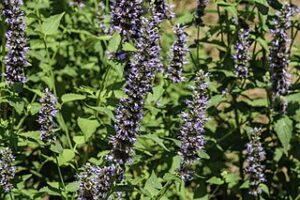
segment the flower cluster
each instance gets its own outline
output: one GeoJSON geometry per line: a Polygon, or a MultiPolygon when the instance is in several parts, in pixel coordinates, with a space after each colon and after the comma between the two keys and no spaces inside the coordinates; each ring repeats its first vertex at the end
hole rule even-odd
{"type": "Polygon", "coordinates": [[[247,78],[248,76],[248,68],[249,62],[250,56],[249,58],[248,51],[250,46],[249,33],[249,29],[247,29],[241,28],[238,34],[238,39],[234,46],[235,52],[235,53],[233,56],[234,61],[235,65],[234,64],[236,75],[239,78],[247,78]]]}
{"type": "Polygon", "coordinates": [[[197,25],[201,25],[202,23],[202,17],[204,16],[204,12],[206,7],[208,4],[208,0],[198,0],[196,11],[195,17],[195,21],[197,25]]]}
{"type": "Polygon", "coordinates": [[[260,137],[262,130],[258,128],[255,128],[252,133],[250,142],[247,145],[246,152],[247,150],[247,159],[248,165],[245,170],[248,175],[249,175],[250,187],[250,191],[249,193],[254,196],[256,196],[260,194],[261,193],[261,189],[259,187],[260,183],[264,182],[266,181],[264,173],[264,166],[262,165],[262,161],[263,161],[265,157],[265,153],[263,149],[262,145],[260,141],[260,137]]]}
{"type": "Polygon", "coordinates": [[[120,33],[122,35],[123,39],[128,40],[131,38],[138,38],[142,35],[140,30],[142,25],[141,18],[143,13],[142,4],[142,0],[114,0],[111,5],[111,20],[112,28],[116,31],[120,33]]]}
{"type": "Polygon", "coordinates": [[[76,177],[79,181],[78,200],[92,200],[105,199],[108,197],[109,193],[110,190],[114,180],[116,177],[116,169],[113,165],[106,167],[101,168],[97,166],[93,166],[89,163],[84,166],[83,171],[76,177]]]}
{"type": "Polygon", "coordinates": [[[42,106],[39,112],[39,116],[38,121],[41,127],[40,132],[41,130],[41,137],[42,141],[51,143],[55,141],[56,139],[54,132],[56,125],[53,120],[58,111],[56,108],[57,100],[56,98],[48,88],[46,88],[44,92],[44,97],[40,99],[41,106],[42,106]]]}
{"type": "Polygon", "coordinates": [[[184,28],[185,27],[181,27],[179,24],[175,26],[174,31],[175,36],[176,34],[176,39],[171,48],[170,61],[167,71],[169,79],[173,81],[174,83],[178,83],[182,81],[183,80],[182,75],[183,65],[186,64],[187,60],[187,54],[189,51],[187,44],[187,40],[186,35],[184,28]]]}
{"type": "Polygon", "coordinates": [[[85,5],[83,1],[81,0],[75,0],[68,3],[70,4],[68,5],[73,6],[77,6],[82,9],[83,7],[84,9],[85,5]]]}
{"type": "Polygon", "coordinates": [[[5,148],[0,150],[0,157],[1,155],[0,164],[0,174],[1,178],[0,183],[1,188],[3,188],[6,193],[10,192],[13,187],[12,183],[10,182],[14,179],[16,171],[16,167],[12,164],[15,162],[15,158],[10,148],[5,148]]]}
{"type": "Polygon", "coordinates": [[[143,32],[142,37],[137,40],[137,51],[133,60],[128,68],[128,72],[126,72],[126,86],[124,90],[128,97],[121,99],[116,112],[116,123],[115,125],[116,135],[112,137],[110,142],[114,147],[108,156],[108,160],[121,164],[124,164],[130,160],[130,156],[132,152],[134,143],[135,143],[137,134],[139,130],[139,125],[142,118],[142,111],[144,104],[144,98],[147,92],[152,90],[151,84],[156,72],[161,64],[159,57],[160,48],[158,46],[158,32],[155,21],[153,20],[142,19],[143,25],[141,31],[143,32]]]}
{"type": "Polygon", "coordinates": [[[168,19],[172,19],[175,15],[172,10],[170,6],[168,5],[167,0],[153,0],[151,3],[152,16],[153,15],[155,21],[159,23],[163,20],[168,19]]]}
{"type": "MultiPolygon", "coordinates": [[[[269,60],[271,77],[273,96],[274,100],[278,99],[281,96],[286,94],[291,84],[291,75],[288,71],[289,60],[290,50],[290,40],[287,31],[291,25],[291,16],[295,13],[295,9],[289,5],[285,4],[281,11],[276,12],[276,17],[274,21],[274,27],[271,31],[273,37],[270,49],[270,53],[269,60]]],[[[283,106],[283,111],[284,111],[286,106],[283,106]]]]}
{"type": "Polygon", "coordinates": [[[207,91],[208,85],[207,83],[208,75],[201,71],[197,75],[195,82],[195,87],[193,93],[192,100],[187,101],[188,111],[182,113],[183,124],[180,131],[181,147],[180,151],[181,161],[179,171],[185,180],[189,180],[191,177],[192,169],[191,169],[195,161],[199,159],[198,152],[204,148],[204,143],[205,143],[203,135],[204,131],[204,125],[207,120],[205,112],[208,104],[208,98],[207,91]]]}
{"type": "Polygon", "coordinates": [[[5,21],[8,25],[8,29],[6,33],[6,39],[7,41],[6,46],[9,51],[5,58],[6,70],[5,77],[8,84],[11,85],[15,83],[23,83],[27,80],[24,74],[26,64],[27,66],[26,54],[28,49],[26,46],[25,25],[24,12],[20,9],[24,2],[21,0],[4,0],[3,3],[4,8],[3,12],[6,17],[5,21]]]}

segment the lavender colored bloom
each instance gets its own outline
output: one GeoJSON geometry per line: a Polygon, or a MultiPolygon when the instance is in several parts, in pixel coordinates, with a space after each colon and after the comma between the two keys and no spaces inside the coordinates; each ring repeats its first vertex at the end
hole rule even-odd
{"type": "Polygon", "coordinates": [[[205,9],[208,4],[208,0],[198,0],[197,3],[197,5],[195,17],[195,21],[197,25],[201,25],[202,23],[202,17],[203,17],[205,13],[204,14],[205,9]]]}
{"type": "Polygon", "coordinates": [[[151,8],[152,14],[156,22],[159,23],[163,20],[168,19],[172,19],[175,15],[170,6],[168,5],[167,0],[154,0],[152,1],[151,2],[151,8]]]}
{"type": "Polygon", "coordinates": [[[0,150],[0,157],[1,155],[0,164],[0,187],[3,188],[6,193],[9,193],[13,187],[12,183],[11,183],[15,176],[16,171],[16,167],[12,164],[15,162],[15,158],[10,148],[5,148],[0,150]]]}
{"type": "Polygon", "coordinates": [[[248,72],[249,60],[250,58],[248,52],[250,45],[249,34],[249,30],[247,29],[242,28],[239,32],[238,35],[238,39],[235,45],[234,44],[235,54],[233,55],[234,63],[236,64],[234,64],[236,76],[239,78],[247,78],[248,76],[248,72]]]}
{"type": "Polygon", "coordinates": [[[24,73],[24,69],[27,64],[26,55],[28,49],[26,46],[25,25],[24,12],[20,9],[24,2],[21,0],[4,0],[3,2],[4,8],[3,12],[6,17],[5,21],[8,25],[8,29],[5,35],[7,41],[6,46],[9,51],[5,58],[6,70],[5,77],[8,84],[11,85],[15,83],[24,83],[26,80],[24,73]]]}
{"type": "Polygon", "coordinates": [[[128,40],[131,38],[138,38],[141,36],[141,32],[140,32],[142,24],[141,19],[143,13],[142,4],[142,0],[113,0],[112,4],[111,5],[111,20],[112,28],[123,36],[123,39],[128,40]]]}
{"type": "Polygon", "coordinates": [[[53,119],[56,115],[58,111],[56,108],[57,100],[56,98],[48,88],[46,88],[44,92],[44,97],[40,99],[41,106],[42,106],[39,112],[39,116],[38,121],[41,127],[40,132],[41,130],[41,137],[42,141],[51,143],[55,141],[56,141],[56,137],[54,133],[54,128],[55,130],[56,125],[53,120],[53,119]]]}
{"type": "Polygon", "coordinates": [[[192,100],[187,101],[187,106],[188,110],[182,113],[183,124],[180,131],[181,148],[179,153],[181,157],[181,161],[179,171],[185,180],[189,180],[191,177],[193,164],[199,159],[198,152],[204,148],[205,141],[203,136],[204,130],[204,125],[207,119],[205,112],[208,104],[208,99],[207,90],[208,86],[207,81],[208,75],[201,71],[197,75],[195,82],[195,87],[193,91],[192,100]]]}
{"type": "MultiPolygon", "coordinates": [[[[290,50],[290,40],[287,31],[291,25],[291,16],[297,11],[289,5],[284,5],[281,11],[276,12],[276,16],[274,22],[274,27],[271,31],[273,37],[270,49],[270,53],[269,60],[271,77],[273,96],[273,102],[281,96],[286,94],[291,84],[291,75],[288,71],[289,60],[290,50]]],[[[285,110],[285,106],[283,106],[283,111],[285,110]]]]}
{"type": "Polygon", "coordinates": [[[105,167],[92,166],[91,164],[86,164],[83,169],[83,171],[76,177],[79,181],[78,200],[93,200],[106,199],[108,196],[111,189],[113,183],[116,177],[116,170],[117,170],[113,165],[105,167]]]}
{"type": "Polygon", "coordinates": [[[187,44],[187,40],[185,31],[183,27],[182,28],[179,24],[175,26],[174,30],[175,36],[176,34],[176,39],[171,48],[170,62],[167,71],[169,79],[173,81],[174,83],[178,83],[182,81],[183,80],[182,75],[183,66],[187,61],[187,54],[189,51],[187,44]]]}
{"type": "Polygon", "coordinates": [[[255,128],[252,133],[250,142],[247,144],[246,149],[247,153],[247,157],[246,161],[248,162],[248,165],[245,170],[246,172],[249,176],[250,185],[250,189],[249,193],[254,196],[258,196],[261,192],[261,190],[258,186],[262,183],[267,181],[266,180],[264,173],[264,169],[265,169],[264,165],[262,165],[262,161],[263,161],[265,157],[265,153],[261,143],[260,141],[260,137],[262,130],[258,128],[255,128]]]}
{"type": "Polygon", "coordinates": [[[113,149],[107,157],[110,161],[121,164],[127,163],[130,159],[133,152],[133,148],[139,129],[140,122],[142,118],[142,111],[144,104],[144,100],[146,93],[152,90],[151,84],[160,64],[159,55],[160,50],[157,46],[158,43],[157,38],[157,28],[155,22],[143,19],[143,25],[141,31],[143,32],[142,37],[137,40],[137,51],[134,59],[130,64],[126,73],[126,86],[124,90],[128,97],[121,99],[116,112],[116,122],[115,126],[116,134],[111,138],[110,142],[113,146],[113,149]]]}

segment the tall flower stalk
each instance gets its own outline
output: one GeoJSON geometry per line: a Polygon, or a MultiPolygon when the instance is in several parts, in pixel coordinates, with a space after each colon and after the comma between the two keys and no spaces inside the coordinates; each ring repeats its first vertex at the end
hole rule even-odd
{"type": "Polygon", "coordinates": [[[56,98],[48,88],[46,88],[44,92],[44,97],[40,98],[41,108],[39,114],[38,123],[39,123],[41,127],[40,131],[41,133],[41,138],[43,142],[50,143],[56,141],[56,136],[54,132],[54,130],[56,126],[53,119],[56,115],[58,111],[56,108],[57,100],[56,98]]]}
{"type": "Polygon", "coordinates": [[[248,52],[250,47],[249,30],[250,29],[248,29],[243,28],[239,30],[238,35],[238,39],[234,46],[235,52],[235,54],[233,55],[235,71],[237,77],[240,78],[247,78],[248,76],[248,70],[250,57],[248,52]]]}
{"type": "Polygon", "coordinates": [[[174,28],[174,33],[176,37],[176,39],[171,48],[170,58],[170,62],[168,67],[167,72],[169,79],[173,81],[174,83],[178,83],[182,81],[183,79],[182,75],[183,67],[187,62],[187,54],[189,51],[187,44],[187,39],[186,34],[184,28],[178,24],[174,28]]]}
{"type": "Polygon", "coordinates": [[[282,109],[282,111],[285,111],[287,104],[286,100],[283,97],[288,91],[291,84],[291,75],[288,71],[289,60],[290,52],[290,40],[288,34],[288,30],[291,26],[291,18],[295,12],[294,8],[287,4],[285,4],[281,10],[277,12],[275,18],[274,23],[274,27],[271,31],[273,38],[271,43],[269,61],[272,86],[273,98],[273,102],[279,100],[280,106],[282,109]]]}
{"type": "Polygon", "coordinates": [[[159,54],[160,48],[157,47],[159,41],[157,39],[158,29],[154,20],[142,19],[143,25],[141,30],[143,34],[137,41],[137,51],[133,60],[129,65],[125,76],[126,78],[126,85],[124,90],[128,97],[121,99],[116,112],[116,120],[115,127],[116,135],[113,136],[110,141],[113,147],[110,153],[107,157],[110,161],[123,165],[130,161],[137,135],[139,131],[139,127],[143,116],[142,112],[144,104],[144,100],[146,93],[152,90],[151,84],[154,78],[156,72],[161,64],[159,54]]]}
{"type": "Polygon", "coordinates": [[[13,186],[12,183],[11,183],[15,176],[16,171],[16,167],[14,166],[15,158],[10,148],[5,148],[0,150],[0,187],[7,193],[8,193],[12,190],[13,186]]]}
{"type": "Polygon", "coordinates": [[[252,133],[250,141],[247,145],[246,152],[247,150],[247,157],[246,161],[248,162],[248,165],[245,170],[249,177],[250,187],[249,195],[250,194],[254,196],[258,196],[261,193],[260,184],[264,182],[266,182],[266,180],[264,172],[265,168],[262,164],[263,161],[265,157],[265,152],[260,141],[260,137],[262,130],[258,128],[255,128],[252,133]]]}
{"type": "Polygon", "coordinates": [[[23,83],[26,81],[25,72],[25,68],[27,64],[26,55],[28,49],[26,46],[26,41],[27,41],[25,33],[25,21],[24,17],[25,15],[21,8],[23,4],[23,0],[6,0],[2,1],[4,8],[3,12],[6,18],[5,21],[7,23],[8,27],[6,34],[5,34],[7,42],[6,43],[6,48],[8,49],[8,53],[5,58],[5,63],[6,67],[5,78],[9,86],[15,83],[23,83]]]}
{"type": "Polygon", "coordinates": [[[183,124],[180,131],[181,148],[179,153],[181,157],[180,167],[178,170],[184,179],[185,180],[191,179],[193,170],[192,169],[195,162],[200,159],[198,155],[199,151],[203,150],[205,142],[203,136],[205,123],[207,120],[206,114],[205,114],[208,103],[208,96],[207,91],[208,85],[207,83],[208,75],[201,71],[196,74],[195,86],[193,90],[192,100],[187,100],[187,111],[182,113],[183,124]]]}

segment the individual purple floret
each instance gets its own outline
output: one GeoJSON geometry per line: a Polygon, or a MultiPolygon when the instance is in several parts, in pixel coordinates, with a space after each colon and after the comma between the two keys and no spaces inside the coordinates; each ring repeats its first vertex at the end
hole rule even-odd
{"type": "Polygon", "coordinates": [[[235,52],[235,54],[233,55],[235,71],[237,77],[240,78],[247,78],[248,76],[248,70],[250,55],[249,57],[248,51],[250,47],[249,33],[249,29],[245,29],[243,28],[239,30],[238,35],[238,39],[234,46],[235,52]]]}
{"type": "MultiPolygon", "coordinates": [[[[290,52],[290,40],[288,34],[288,30],[291,26],[291,16],[297,11],[289,5],[285,4],[281,11],[276,12],[274,23],[274,27],[271,31],[273,38],[271,43],[269,61],[272,86],[273,96],[273,101],[277,100],[281,96],[285,95],[288,91],[291,84],[291,75],[288,71],[289,60],[290,52]]],[[[286,106],[281,106],[285,112],[286,106]]]]}
{"type": "Polygon", "coordinates": [[[207,83],[208,75],[201,71],[197,75],[195,82],[195,86],[193,90],[192,100],[187,100],[187,106],[188,110],[182,113],[183,124],[180,131],[181,148],[179,153],[181,157],[180,167],[178,170],[184,179],[185,180],[191,179],[191,175],[193,172],[192,168],[195,162],[200,159],[198,154],[204,147],[205,142],[203,136],[205,123],[207,120],[206,114],[205,114],[208,103],[208,96],[207,91],[208,85],[207,83]]]}
{"type": "Polygon", "coordinates": [[[3,13],[6,17],[5,22],[7,23],[8,27],[6,34],[5,34],[7,42],[6,41],[6,46],[9,51],[5,58],[6,71],[5,76],[8,85],[11,85],[15,83],[24,83],[26,80],[24,69],[27,64],[26,55],[28,48],[26,47],[25,24],[24,12],[20,9],[23,4],[23,0],[4,0],[3,3],[4,8],[3,13]]]}
{"type": "Polygon", "coordinates": [[[168,20],[172,19],[175,15],[175,14],[172,10],[167,1],[168,0],[155,0],[151,1],[151,7],[152,15],[154,19],[157,23],[159,23],[163,20],[168,19],[168,20]]]}
{"type": "Polygon", "coordinates": [[[56,98],[48,88],[46,88],[44,92],[45,96],[40,99],[41,107],[39,114],[38,123],[39,123],[41,127],[40,132],[41,130],[41,138],[43,142],[50,143],[56,141],[56,137],[54,133],[54,130],[56,126],[53,119],[56,115],[58,111],[56,108],[57,100],[56,98]]]}
{"type": "Polygon", "coordinates": [[[83,167],[83,171],[78,175],[77,176],[78,182],[79,180],[78,200],[95,200],[104,199],[108,198],[111,188],[116,177],[116,168],[112,165],[106,167],[92,166],[92,165],[88,163],[83,167]]]}
{"type": "Polygon", "coordinates": [[[13,163],[15,162],[15,158],[10,148],[5,148],[0,150],[0,157],[1,155],[0,162],[0,175],[1,173],[0,187],[7,193],[9,193],[13,187],[12,183],[11,183],[15,176],[16,170],[16,168],[13,163]]]}
{"type": "Polygon", "coordinates": [[[201,25],[202,23],[202,17],[203,17],[205,13],[204,14],[205,9],[208,4],[208,0],[198,0],[197,3],[197,5],[195,17],[195,21],[197,25],[201,25]]]}
{"type": "Polygon", "coordinates": [[[111,4],[111,20],[112,28],[116,31],[120,33],[123,38],[123,39],[128,40],[132,38],[135,39],[140,37],[141,35],[141,28],[142,24],[141,19],[143,13],[142,4],[142,0],[113,0],[111,4]]]}
{"type": "Polygon", "coordinates": [[[154,21],[149,21],[143,18],[143,25],[141,31],[143,32],[142,37],[137,40],[137,51],[133,60],[128,68],[125,76],[126,80],[126,85],[124,90],[128,97],[121,99],[116,112],[116,119],[115,128],[116,134],[111,138],[110,142],[113,146],[113,148],[108,156],[107,155],[108,160],[120,164],[124,164],[130,161],[131,155],[133,152],[133,148],[139,129],[140,122],[142,118],[142,110],[144,106],[144,100],[146,93],[152,90],[151,84],[158,69],[160,64],[159,53],[160,49],[157,47],[158,43],[157,38],[157,28],[154,21]]]}
{"type": "Polygon", "coordinates": [[[250,189],[249,193],[254,196],[258,196],[261,192],[261,190],[259,186],[261,183],[266,182],[266,179],[264,173],[265,167],[261,164],[264,160],[265,156],[265,154],[264,150],[260,141],[260,137],[262,130],[259,128],[255,128],[252,133],[250,142],[247,144],[246,149],[247,153],[247,157],[246,161],[248,162],[248,165],[245,170],[246,172],[249,176],[250,189]]]}
{"type": "Polygon", "coordinates": [[[187,40],[186,35],[184,28],[185,27],[181,27],[179,24],[175,26],[174,31],[176,38],[176,39],[171,48],[170,62],[167,70],[168,78],[174,82],[174,83],[178,83],[182,81],[183,80],[182,73],[183,67],[185,63],[186,65],[187,59],[187,54],[189,51],[187,44],[187,40]]]}

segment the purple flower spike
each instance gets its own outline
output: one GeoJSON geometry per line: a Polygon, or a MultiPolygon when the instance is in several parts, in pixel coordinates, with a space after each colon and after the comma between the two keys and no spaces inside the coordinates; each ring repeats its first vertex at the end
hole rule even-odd
{"type": "Polygon", "coordinates": [[[279,102],[281,108],[284,113],[287,106],[286,101],[281,101],[280,98],[287,93],[291,84],[291,75],[288,71],[289,60],[290,52],[290,40],[287,32],[291,25],[291,17],[296,13],[296,9],[285,3],[281,11],[276,12],[274,23],[274,27],[271,31],[273,38],[271,43],[269,59],[270,70],[272,86],[273,96],[273,102],[279,102]]]}
{"type": "Polygon", "coordinates": [[[16,171],[16,167],[12,164],[15,162],[15,158],[10,148],[5,148],[0,150],[0,157],[1,155],[0,162],[0,187],[3,188],[6,193],[8,193],[12,190],[13,186],[10,182],[14,179],[16,171]]]}
{"type": "Polygon", "coordinates": [[[38,123],[39,123],[41,127],[40,132],[41,130],[41,138],[43,142],[50,143],[56,141],[56,137],[54,133],[54,128],[55,130],[56,125],[53,120],[53,119],[56,115],[58,111],[56,108],[57,100],[56,98],[47,87],[44,92],[45,96],[44,97],[40,99],[41,107],[42,105],[40,112],[39,110],[39,114],[38,123]]]}
{"type": "Polygon", "coordinates": [[[170,62],[168,67],[167,72],[169,79],[173,81],[174,83],[178,83],[182,81],[183,80],[182,73],[183,67],[187,62],[187,54],[189,51],[187,44],[187,40],[186,35],[184,28],[179,25],[175,25],[174,32],[176,36],[176,39],[171,48],[170,62]]]}
{"type": "Polygon", "coordinates": [[[6,34],[6,46],[9,51],[5,58],[6,69],[5,78],[9,86],[15,83],[24,83],[26,80],[24,69],[27,64],[26,55],[28,49],[26,46],[25,25],[24,12],[20,9],[24,2],[21,0],[4,0],[3,2],[4,8],[3,13],[6,18],[5,22],[7,23],[8,27],[6,34]]]}
{"type": "Polygon", "coordinates": [[[141,28],[142,24],[141,19],[143,13],[142,4],[142,0],[113,0],[112,4],[111,5],[111,20],[112,28],[123,36],[123,39],[128,40],[131,38],[139,38],[141,35],[141,28]]]}
{"type": "Polygon", "coordinates": [[[262,166],[262,161],[264,161],[265,157],[265,153],[261,143],[260,141],[260,137],[262,130],[258,128],[255,128],[252,133],[250,142],[246,145],[247,157],[246,161],[248,162],[248,165],[245,170],[246,172],[249,176],[250,185],[250,189],[249,194],[253,195],[254,196],[258,196],[261,192],[261,190],[259,186],[261,183],[266,182],[266,179],[264,173],[265,168],[263,164],[262,166]]]}
{"type": "Polygon", "coordinates": [[[249,60],[250,58],[248,52],[250,45],[249,34],[249,30],[247,29],[241,29],[238,34],[238,39],[235,45],[234,44],[235,54],[233,55],[234,63],[236,64],[234,64],[236,76],[239,78],[247,78],[248,76],[248,72],[249,60]]]}
{"type": "Polygon", "coordinates": [[[152,90],[152,86],[151,84],[155,76],[155,73],[160,69],[162,65],[160,61],[160,52],[158,30],[155,20],[151,20],[143,19],[142,22],[143,25],[141,30],[143,34],[137,41],[137,51],[133,60],[130,64],[126,73],[126,85],[124,90],[128,97],[121,99],[116,112],[116,121],[115,128],[116,134],[111,138],[110,143],[112,144],[113,148],[107,157],[109,161],[120,164],[126,164],[130,159],[139,129],[140,123],[142,119],[142,112],[144,105],[144,99],[146,94],[152,90]]]}
{"type": "Polygon", "coordinates": [[[180,131],[181,147],[180,151],[181,161],[179,172],[185,180],[191,179],[192,167],[196,161],[200,159],[197,153],[204,148],[205,141],[203,136],[204,130],[204,126],[207,119],[205,112],[208,104],[208,98],[207,91],[208,85],[207,83],[208,75],[201,71],[197,75],[195,82],[195,87],[193,91],[192,101],[187,101],[187,106],[188,110],[182,113],[183,124],[180,131]]]}

